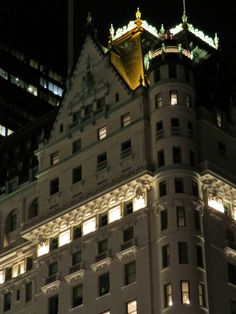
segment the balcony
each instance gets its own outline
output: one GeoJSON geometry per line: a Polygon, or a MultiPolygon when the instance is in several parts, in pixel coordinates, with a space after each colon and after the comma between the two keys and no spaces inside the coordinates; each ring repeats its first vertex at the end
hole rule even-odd
{"type": "Polygon", "coordinates": [[[58,273],[55,274],[45,279],[45,284],[41,289],[44,294],[48,296],[55,294],[58,292],[61,283],[60,274],[58,273]]]}
{"type": "Polygon", "coordinates": [[[95,271],[100,268],[109,267],[110,264],[112,259],[111,258],[111,251],[109,250],[107,250],[95,256],[95,263],[91,265],[91,268],[95,271]]]}
{"type": "Polygon", "coordinates": [[[84,262],[80,262],[80,263],[74,265],[69,268],[69,273],[66,277],[65,275],[65,279],[69,285],[72,281],[75,281],[82,280],[84,276],[85,272],[84,262]]]}
{"type": "Polygon", "coordinates": [[[136,253],[138,248],[137,245],[137,239],[135,238],[133,238],[129,240],[122,243],[121,246],[120,252],[119,252],[115,255],[117,256],[119,260],[123,260],[129,257],[133,257],[136,253]]]}

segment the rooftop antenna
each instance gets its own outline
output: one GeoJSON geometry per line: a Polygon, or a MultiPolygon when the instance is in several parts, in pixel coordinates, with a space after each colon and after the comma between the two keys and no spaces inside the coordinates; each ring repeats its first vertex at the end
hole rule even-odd
{"type": "Polygon", "coordinates": [[[183,23],[187,23],[186,7],[186,5],[185,0],[183,0],[183,14],[182,19],[183,23]]]}

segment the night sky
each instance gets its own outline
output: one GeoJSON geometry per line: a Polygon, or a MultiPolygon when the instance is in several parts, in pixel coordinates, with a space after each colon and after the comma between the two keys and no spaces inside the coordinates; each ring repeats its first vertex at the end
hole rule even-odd
{"type": "MultiPolygon", "coordinates": [[[[10,46],[18,49],[53,67],[55,70],[64,71],[66,61],[67,41],[66,37],[67,31],[67,21],[66,12],[67,0],[20,0],[0,0],[0,41],[6,43],[10,46]]],[[[135,13],[138,6],[142,14],[142,18],[152,25],[159,29],[163,22],[165,28],[172,27],[181,22],[183,7],[183,0],[141,1],[128,0],[112,1],[97,1],[86,0],[84,4],[82,0],[75,0],[78,6],[77,19],[80,32],[78,40],[80,46],[88,11],[91,12],[93,24],[97,28],[98,38],[106,47],[110,24],[113,23],[115,29],[126,24],[135,18],[135,13]]],[[[212,38],[216,32],[220,39],[220,46],[224,56],[227,61],[233,61],[236,69],[236,28],[234,24],[234,16],[236,13],[236,5],[234,0],[221,1],[203,0],[194,1],[186,0],[186,9],[189,22],[212,38]]]]}

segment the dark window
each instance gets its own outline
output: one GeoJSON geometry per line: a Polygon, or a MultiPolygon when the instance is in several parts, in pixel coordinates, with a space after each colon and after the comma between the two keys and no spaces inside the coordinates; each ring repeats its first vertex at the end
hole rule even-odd
{"type": "Polygon", "coordinates": [[[191,107],[192,103],[191,105],[191,96],[188,94],[186,94],[186,105],[187,107],[191,107]]]}
{"type": "Polygon", "coordinates": [[[169,266],[170,264],[170,248],[168,244],[163,246],[162,247],[162,268],[165,268],[169,266]]]}
{"type": "Polygon", "coordinates": [[[154,72],[154,82],[156,82],[160,81],[160,76],[161,78],[160,73],[160,67],[157,67],[154,72]]]}
{"type": "Polygon", "coordinates": [[[166,208],[162,210],[161,210],[160,214],[161,224],[161,231],[165,230],[166,228],[167,230],[168,224],[168,212],[166,208]]]}
{"type": "Polygon", "coordinates": [[[205,288],[203,283],[199,283],[198,285],[199,299],[199,305],[203,307],[207,306],[206,305],[205,294],[205,288]]]}
{"type": "Polygon", "coordinates": [[[125,277],[125,285],[127,285],[136,281],[136,265],[135,261],[133,261],[127,264],[126,263],[124,267],[125,277]]]}
{"type": "Polygon", "coordinates": [[[48,276],[50,277],[56,275],[58,272],[58,262],[53,262],[49,264],[48,269],[48,276]]]}
{"type": "Polygon", "coordinates": [[[157,93],[159,94],[155,95],[155,107],[158,108],[162,107],[163,105],[162,97],[161,93],[157,93]]]}
{"type": "Polygon", "coordinates": [[[198,183],[194,181],[192,181],[192,193],[194,196],[198,196],[199,194],[198,183]]]}
{"type": "Polygon", "coordinates": [[[163,123],[164,122],[160,121],[156,123],[156,139],[161,138],[164,134],[163,123]]]}
{"type": "Polygon", "coordinates": [[[230,263],[228,263],[228,278],[229,282],[235,285],[236,285],[236,266],[230,263]]]}
{"type": "Polygon", "coordinates": [[[82,235],[82,230],[81,225],[76,225],[78,226],[74,226],[73,229],[73,240],[80,238],[82,235]]]}
{"type": "Polygon", "coordinates": [[[123,231],[123,242],[126,242],[132,240],[134,236],[134,229],[132,226],[127,228],[123,231]]]}
{"type": "Polygon", "coordinates": [[[27,257],[26,262],[26,271],[28,271],[32,269],[33,269],[33,257],[31,256],[29,257],[27,257]]]}
{"type": "Polygon", "coordinates": [[[132,151],[131,140],[128,140],[122,143],[121,144],[121,158],[126,158],[124,157],[130,156],[132,151]]]}
{"type": "Polygon", "coordinates": [[[195,209],[194,214],[194,220],[195,228],[197,231],[201,231],[201,226],[200,213],[199,211],[195,209]]]}
{"type": "Polygon", "coordinates": [[[72,150],[73,154],[79,152],[81,149],[81,139],[78,139],[72,143],[72,150]]]}
{"type": "Polygon", "coordinates": [[[14,210],[8,215],[6,223],[6,231],[8,232],[12,232],[16,230],[17,228],[17,215],[15,210],[14,210]]]}
{"type": "Polygon", "coordinates": [[[26,282],[25,289],[25,302],[28,302],[32,300],[32,282],[28,282],[27,284],[26,282]]]}
{"type": "Polygon", "coordinates": [[[192,122],[188,120],[188,130],[193,131],[193,123],[192,122]]]}
{"type": "Polygon", "coordinates": [[[226,153],[226,145],[223,143],[222,142],[218,142],[218,151],[219,155],[225,157],[226,153]]]}
{"type": "Polygon", "coordinates": [[[48,301],[48,314],[57,314],[59,313],[58,300],[58,295],[53,295],[55,296],[50,297],[48,301]]]}
{"type": "Polygon", "coordinates": [[[171,285],[172,284],[168,283],[164,285],[164,307],[172,306],[173,305],[172,296],[172,290],[171,285]]]}
{"type": "Polygon", "coordinates": [[[60,133],[63,133],[64,127],[63,129],[63,124],[60,124],[60,133]]]}
{"type": "Polygon", "coordinates": [[[177,65],[169,64],[168,68],[169,72],[169,78],[171,79],[172,78],[176,78],[177,75],[176,66],[177,65]]]}
{"type": "Polygon", "coordinates": [[[12,279],[12,267],[7,267],[5,270],[5,281],[7,281],[11,279],[12,279]]]}
{"type": "Polygon", "coordinates": [[[176,127],[180,127],[180,123],[178,118],[171,118],[171,127],[176,128],[176,127]]]}
{"type": "Polygon", "coordinates": [[[93,108],[93,104],[88,104],[90,105],[86,105],[84,108],[84,113],[85,117],[89,115],[91,112],[92,114],[93,108]]]}
{"type": "Polygon", "coordinates": [[[51,238],[50,239],[50,250],[53,250],[58,248],[58,236],[51,238]]]}
{"type": "Polygon", "coordinates": [[[101,254],[107,251],[108,249],[108,239],[104,239],[98,242],[98,254],[101,254]]]}
{"type": "Polygon", "coordinates": [[[160,150],[157,152],[157,159],[158,167],[161,167],[165,165],[165,160],[164,149],[160,150]]]}
{"type": "Polygon", "coordinates": [[[182,159],[181,152],[181,147],[173,147],[172,149],[173,163],[181,163],[182,159]]]}
{"type": "Polygon", "coordinates": [[[177,225],[178,227],[182,227],[186,226],[186,220],[185,207],[179,206],[176,207],[177,215],[177,225]]]}
{"type": "Polygon", "coordinates": [[[31,219],[37,216],[38,214],[38,200],[37,198],[33,200],[29,207],[28,212],[28,219],[31,219]]]}
{"type": "Polygon", "coordinates": [[[50,195],[52,195],[59,192],[59,178],[56,178],[50,181],[50,195]]]}
{"type": "Polygon", "coordinates": [[[17,289],[16,292],[16,301],[19,301],[20,299],[20,289],[17,289]]]}
{"type": "Polygon", "coordinates": [[[133,213],[133,204],[132,200],[128,201],[123,204],[123,209],[124,215],[128,215],[132,213],[133,213]]]}
{"type": "Polygon", "coordinates": [[[119,93],[116,93],[115,96],[115,101],[118,102],[119,100],[119,93]]]}
{"type": "Polygon", "coordinates": [[[6,293],[4,294],[4,298],[3,302],[4,300],[3,311],[5,312],[11,309],[11,292],[6,293]]]}
{"type": "Polygon", "coordinates": [[[203,259],[202,246],[200,245],[196,245],[196,252],[197,266],[198,266],[202,268],[203,268],[203,259]]]}
{"type": "Polygon", "coordinates": [[[107,153],[105,152],[97,156],[97,171],[98,171],[107,167],[107,153]]]}
{"type": "MultiPolygon", "coordinates": [[[[97,100],[97,111],[101,111],[105,104],[105,97],[101,97],[101,98],[97,100]]],[[[118,92],[117,94],[119,95],[118,92]]]]}
{"type": "Polygon", "coordinates": [[[72,288],[72,307],[74,307],[79,306],[83,304],[83,288],[82,284],[79,285],[72,288]]]}
{"type": "Polygon", "coordinates": [[[188,264],[188,247],[187,242],[178,242],[178,247],[179,259],[179,263],[182,264],[188,264]]]}
{"type": "Polygon", "coordinates": [[[231,314],[236,314],[236,301],[235,300],[231,300],[230,302],[231,306],[231,314]]]}
{"type": "Polygon", "coordinates": [[[99,296],[105,295],[105,294],[109,293],[110,288],[109,279],[109,273],[107,273],[109,272],[105,273],[99,276],[99,296]]]}
{"type": "Polygon", "coordinates": [[[166,194],[166,181],[163,181],[159,182],[159,197],[165,196],[166,194]]]}
{"type": "Polygon", "coordinates": [[[72,182],[73,184],[82,180],[82,167],[80,166],[77,167],[72,170],[72,182]]]}
{"type": "Polygon", "coordinates": [[[184,182],[182,178],[175,178],[175,182],[174,180],[175,186],[175,193],[184,193],[184,182]]]}
{"type": "Polygon", "coordinates": [[[104,226],[108,224],[108,216],[106,211],[105,213],[101,213],[99,216],[99,227],[100,227],[104,226]]]}
{"type": "Polygon", "coordinates": [[[194,167],[195,165],[195,155],[193,150],[190,150],[189,153],[190,165],[194,167]]]}
{"type": "Polygon", "coordinates": [[[74,252],[72,255],[72,266],[79,264],[82,260],[82,251],[81,250],[74,252]]]}
{"type": "Polygon", "coordinates": [[[234,232],[230,229],[226,229],[226,239],[227,239],[229,243],[234,243],[234,232]]]}

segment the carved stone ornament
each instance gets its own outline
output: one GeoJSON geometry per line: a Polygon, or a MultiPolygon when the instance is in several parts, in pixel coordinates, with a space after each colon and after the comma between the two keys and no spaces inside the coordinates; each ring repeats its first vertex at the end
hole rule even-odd
{"type": "Polygon", "coordinates": [[[74,281],[84,280],[83,279],[85,272],[85,270],[83,269],[81,269],[77,271],[66,276],[65,277],[66,282],[69,284],[70,284],[74,281]]]}
{"type": "Polygon", "coordinates": [[[112,260],[111,257],[108,257],[91,265],[92,270],[96,272],[101,272],[106,269],[109,268],[110,265],[112,260]]]}
{"type": "Polygon", "coordinates": [[[53,282],[46,285],[42,287],[41,288],[42,292],[47,296],[51,296],[58,293],[61,282],[60,280],[57,280],[53,282]]]}

